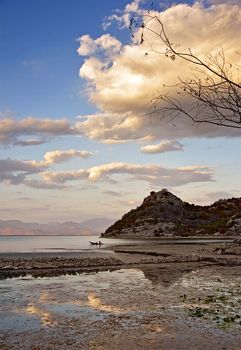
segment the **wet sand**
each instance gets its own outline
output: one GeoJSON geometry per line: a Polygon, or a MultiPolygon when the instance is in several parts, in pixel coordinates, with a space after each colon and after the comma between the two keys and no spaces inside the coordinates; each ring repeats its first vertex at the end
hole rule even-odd
{"type": "Polygon", "coordinates": [[[24,276],[0,281],[0,350],[19,349],[34,350],[96,349],[100,350],[163,349],[229,349],[233,350],[240,349],[241,337],[241,280],[240,257],[232,254],[222,255],[212,252],[221,244],[181,245],[143,244],[112,247],[112,252],[107,248],[94,253],[83,254],[17,255],[0,257],[1,277],[24,276]],[[34,278],[30,276],[41,276],[43,278],[34,278]]]}

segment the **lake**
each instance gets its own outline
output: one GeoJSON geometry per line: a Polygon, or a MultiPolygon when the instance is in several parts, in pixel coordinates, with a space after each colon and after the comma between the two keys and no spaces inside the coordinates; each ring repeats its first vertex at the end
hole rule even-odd
{"type": "Polygon", "coordinates": [[[100,251],[103,247],[107,249],[110,245],[143,243],[148,244],[152,243],[161,244],[172,244],[170,243],[181,244],[184,242],[187,244],[201,243],[224,242],[229,241],[224,239],[188,239],[156,240],[112,239],[107,239],[101,238],[101,242],[105,245],[100,247],[94,245],[90,245],[89,241],[99,241],[99,236],[0,236],[0,253],[39,253],[44,252],[48,253],[55,252],[93,252],[97,250],[100,251]]]}

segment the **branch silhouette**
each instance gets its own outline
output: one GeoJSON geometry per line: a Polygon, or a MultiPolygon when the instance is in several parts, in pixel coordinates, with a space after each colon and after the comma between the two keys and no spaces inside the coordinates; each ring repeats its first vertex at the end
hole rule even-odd
{"type": "MultiPolygon", "coordinates": [[[[193,53],[190,48],[186,51],[182,51],[178,49],[179,45],[174,45],[170,40],[166,32],[165,27],[158,15],[153,15],[149,12],[145,15],[143,15],[138,18],[132,18],[130,22],[130,28],[133,37],[137,32],[140,37],[139,45],[142,45],[145,41],[145,33],[149,32],[160,41],[160,48],[164,43],[165,49],[158,51],[152,48],[151,51],[169,58],[174,61],[178,58],[191,64],[190,69],[190,78],[183,79],[178,76],[178,82],[173,86],[165,86],[166,89],[175,87],[176,94],[179,98],[172,96],[168,93],[164,94],[159,94],[151,100],[151,115],[158,113],[162,119],[168,118],[172,120],[183,115],[189,118],[196,123],[206,123],[225,127],[236,128],[241,128],[241,101],[240,66],[227,62],[224,50],[220,49],[216,54],[206,53],[203,58],[193,53]]],[[[145,55],[149,55],[148,51],[145,55]]]]}

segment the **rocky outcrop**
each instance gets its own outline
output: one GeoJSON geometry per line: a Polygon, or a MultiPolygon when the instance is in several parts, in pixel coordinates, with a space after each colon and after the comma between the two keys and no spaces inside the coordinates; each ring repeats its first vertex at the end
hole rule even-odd
{"type": "Polygon", "coordinates": [[[231,217],[227,224],[227,226],[230,228],[225,232],[228,234],[233,235],[231,236],[236,236],[240,235],[241,237],[241,217],[240,213],[238,213],[231,217]]]}
{"type": "Polygon", "coordinates": [[[169,237],[178,236],[185,237],[192,236],[215,235],[227,235],[236,236],[241,235],[241,198],[236,198],[220,200],[209,206],[200,206],[188,203],[183,201],[179,198],[165,189],[160,190],[162,191],[156,192],[152,191],[148,197],[146,197],[141,205],[135,209],[133,209],[107,229],[102,235],[102,237],[121,237],[132,238],[139,237],[143,238],[156,237],[169,237]]]}

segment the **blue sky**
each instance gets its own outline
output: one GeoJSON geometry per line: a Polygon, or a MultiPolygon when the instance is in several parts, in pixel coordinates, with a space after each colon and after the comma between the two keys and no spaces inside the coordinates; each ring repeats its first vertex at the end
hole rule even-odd
{"type": "MultiPolygon", "coordinates": [[[[103,34],[102,24],[105,17],[111,15],[116,8],[123,9],[129,2],[128,0],[106,1],[91,0],[87,1],[71,0],[34,0],[11,1],[1,0],[0,5],[0,46],[1,52],[0,71],[2,83],[0,87],[0,110],[10,109],[20,118],[30,115],[49,116],[54,118],[75,116],[80,113],[92,113],[95,107],[91,106],[81,94],[84,82],[79,79],[78,72],[82,59],[75,53],[78,46],[76,39],[85,33],[95,38],[103,34]]],[[[129,30],[119,30],[112,25],[111,32],[125,41],[129,40],[129,30]]]]}
{"type": "MultiPolygon", "coordinates": [[[[152,189],[157,190],[166,187],[184,199],[201,204],[209,203],[221,197],[241,195],[239,176],[241,170],[240,153],[240,132],[206,127],[199,127],[180,121],[175,125],[166,125],[160,122],[160,118],[151,121],[144,108],[163,83],[176,81],[181,67],[150,55],[145,62],[141,48],[130,35],[127,22],[131,15],[148,8],[149,3],[141,1],[53,0],[0,0],[0,219],[19,219],[27,221],[61,221],[70,220],[79,221],[96,217],[116,218],[139,203],[152,189]],[[148,153],[145,147],[159,145],[159,152],[148,153]]],[[[241,9],[231,1],[209,1],[204,5],[186,1],[178,1],[171,7],[171,2],[165,1],[155,7],[168,20],[167,29],[178,33],[176,40],[202,51],[218,44],[226,46],[230,60],[236,60],[234,53],[238,46],[237,29],[240,24],[238,13],[241,9]],[[202,31],[203,39],[194,35],[202,31]],[[219,23],[219,28],[212,27],[212,23],[219,23]],[[224,21],[223,13],[230,14],[224,21]]]]}
{"type": "MultiPolygon", "coordinates": [[[[35,1],[27,0],[20,1],[11,0],[9,1],[0,1],[0,17],[1,53],[0,70],[2,83],[0,88],[1,110],[10,109],[20,118],[29,115],[49,116],[55,118],[70,116],[76,117],[80,110],[86,113],[92,112],[93,108],[80,93],[84,83],[78,78],[78,71],[81,61],[76,52],[78,46],[76,39],[81,35],[87,33],[96,38],[103,33],[102,24],[104,17],[111,14],[113,10],[113,1],[105,1],[101,2],[96,0],[85,1],[73,0],[69,1],[65,0],[39,0],[35,1]]],[[[122,9],[129,1],[119,1],[115,3],[122,9]]]]}

